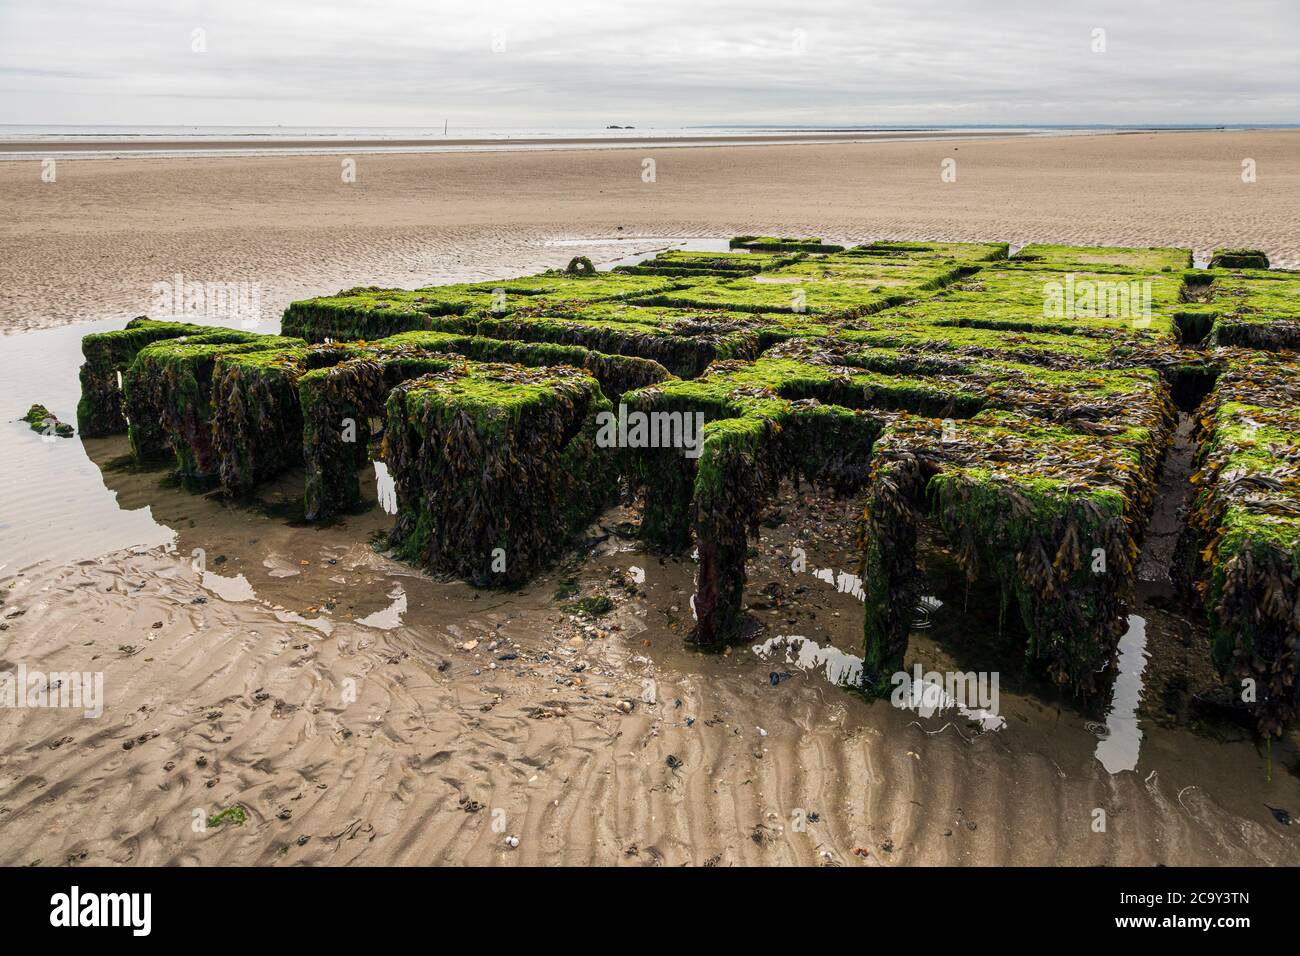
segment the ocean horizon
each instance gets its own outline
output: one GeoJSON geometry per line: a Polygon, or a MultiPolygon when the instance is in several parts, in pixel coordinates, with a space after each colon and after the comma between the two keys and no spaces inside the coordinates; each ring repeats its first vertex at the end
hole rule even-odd
{"type": "Polygon", "coordinates": [[[450,139],[573,138],[622,138],[702,136],[751,136],[759,134],[839,133],[994,132],[1075,132],[1145,130],[1295,129],[1295,124],[935,124],[745,124],[670,126],[643,126],[613,123],[605,126],[453,126],[429,125],[395,126],[63,124],[0,124],[0,142],[76,141],[104,138],[125,139],[319,139],[326,140],[444,138],[450,139]]]}

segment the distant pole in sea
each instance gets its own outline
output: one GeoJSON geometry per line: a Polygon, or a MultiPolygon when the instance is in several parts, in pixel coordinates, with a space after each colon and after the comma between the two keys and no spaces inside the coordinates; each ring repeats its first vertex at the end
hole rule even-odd
{"type": "Polygon", "coordinates": [[[447,134],[447,127],[449,120],[445,119],[444,126],[444,136],[448,135],[447,134]]]}

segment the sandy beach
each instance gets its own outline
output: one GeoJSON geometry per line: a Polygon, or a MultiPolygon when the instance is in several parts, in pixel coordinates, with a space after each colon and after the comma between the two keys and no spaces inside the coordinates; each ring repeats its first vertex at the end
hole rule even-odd
{"type": "MultiPolygon", "coordinates": [[[[103,669],[108,707],[97,721],[54,710],[6,710],[0,730],[0,865],[159,864],[988,865],[1288,864],[1300,850],[1293,828],[1280,827],[1265,807],[1300,804],[1293,739],[1275,746],[1273,780],[1247,732],[1221,728],[1193,733],[1165,710],[1164,675],[1149,673],[1140,734],[1119,743],[1142,753],[1136,771],[1109,772],[1104,764],[1105,716],[1089,715],[1040,682],[1017,680],[1017,658],[962,641],[969,616],[936,614],[936,631],[916,634],[913,654],[933,668],[1001,666],[1003,728],[984,732],[951,712],[928,715],[861,700],[829,680],[860,646],[861,605],[818,579],[791,582],[783,560],[797,542],[815,566],[849,563],[854,505],[797,493],[782,500],[787,525],[762,535],[751,571],[750,606],[768,628],[754,644],[715,656],[685,649],[693,568],[690,560],[660,559],[611,530],[632,515],[610,511],[566,564],[516,595],[501,595],[436,581],[375,554],[364,540],[386,522],[378,510],[319,531],[158,485],[158,475],[111,464],[126,450],[121,438],[86,443],[123,507],[151,506],[155,518],[180,532],[173,549],[136,549],[18,575],[6,606],[3,663],[103,669]],[[566,579],[585,594],[610,594],[615,610],[592,622],[573,617],[554,594],[566,579]],[[249,821],[195,833],[192,823],[238,803],[249,821]],[[193,569],[193,549],[205,549],[207,572],[193,569]],[[1105,833],[1093,829],[1097,808],[1108,814],[1105,833]]],[[[1151,672],[1205,652],[1150,635],[1151,672]]],[[[301,490],[288,480],[263,495],[272,513],[301,490]]]]}
{"type": "Polygon", "coordinates": [[[1191,246],[1201,255],[1218,246],[1258,245],[1281,267],[1300,267],[1300,131],[1177,132],[952,141],[721,147],[589,150],[357,156],[355,182],[344,183],[339,155],[57,160],[55,183],[42,182],[40,159],[0,163],[0,190],[9,213],[0,224],[0,328],[10,331],[147,313],[154,284],[181,272],[190,281],[257,282],[265,315],[272,325],[288,301],[361,284],[417,286],[438,282],[509,277],[561,265],[580,253],[600,262],[662,246],[667,238],[720,237],[757,229],[859,240],[898,238],[1191,246]],[[941,160],[956,159],[956,182],[940,181],[941,160]],[[1242,159],[1256,161],[1257,182],[1242,183],[1242,159]],[[654,182],[643,182],[646,158],[654,161],[654,182]]]}
{"type": "Polygon", "coordinates": [[[0,865],[158,864],[987,865],[1294,865],[1300,858],[1300,828],[1282,825],[1269,808],[1300,812],[1300,750],[1295,732],[1264,750],[1247,731],[1206,718],[1193,699],[1213,683],[1203,627],[1144,598],[1142,643],[1119,680],[1144,689],[1136,708],[1075,700],[1027,674],[1013,640],[982,644],[998,613],[972,600],[941,545],[929,543],[940,607],[911,650],[933,670],[1000,670],[1002,725],[982,728],[948,711],[929,715],[864,700],[837,684],[862,648],[862,604],[817,577],[791,578],[787,556],[802,546],[811,568],[855,568],[854,520],[863,504],[789,487],[755,545],[745,600],[765,629],[724,655],[688,650],[693,562],[653,555],[621,532],[637,518],[634,501],[605,513],[561,564],[516,594],[438,581],[375,552],[368,540],[390,520],[378,507],[320,528],[293,519],[302,472],[265,487],[252,507],[185,491],[128,462],[125,437],[46,441],[12,420],[37,399],[75,421],[78,322],[110,326],[149,311],[155,281],[256,281],[269,331],[288,301],[362,284],[406,286],[505,277],[562,265],[578,254],[603,263],[684,240],[756,231],[856,241],[899,238],[1098,244],[1262,247],[1278,267],[1300,267],[1300,130],[681,148],[359,155],[355,183],[342,182],[339,155],[59,160],[55,182],[42,182],[40,160],[0,162],[0,404],[6,465],[0,476],[0,668],[103,671],[106,706],[98,719],[59,709],[0,710],[0,865]],[[610,597],[610,613],[590,619],[565,606],[571,594],[610,597]],[[244,825],[193,826],[238,804],[248,812],[244,825]],[[956,159],[957,182],[940,181],[941,160],[956,159]],[[1256,161],[1258,181],[1242,183],[1242,159],[1256,161]]]}

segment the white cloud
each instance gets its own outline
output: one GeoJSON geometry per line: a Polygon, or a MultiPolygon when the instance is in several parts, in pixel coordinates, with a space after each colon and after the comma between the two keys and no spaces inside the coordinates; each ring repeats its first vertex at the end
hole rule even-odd
{"type": "Polygon", "coordinates": [[[873,3],[842,0],[613,3],[590,0],[485,0],[479,3],[402,0],[282,0],[272,3],[247,0],[0,0],[0,122],[165,125],[439,125],[446,117],[455,126],[596,126],[613,123],[666,127],[697,124],[1259,123],[1300,121],[1294,52],[1300,42],[1300,8],[1284,0],[1157,3],[1093,2],[1087,8],[1018,0],[996,3],[925,0],[873,3]],[[1106,53],[1092,53],[1092,30],[1106,29],[1106,53]],[[195,29],[205,30],[206,53],[191,50],[195,29]]]}

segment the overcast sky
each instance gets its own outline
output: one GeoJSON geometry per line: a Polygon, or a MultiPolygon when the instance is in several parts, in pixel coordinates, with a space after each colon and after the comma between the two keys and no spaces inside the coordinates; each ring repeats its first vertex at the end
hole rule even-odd
{"type": "Polygon", "coordinates": [[[0,124],[442,126],[543,126],[789,124],[1300,123],[1300,4],[1294,0],[1186,0],[1171,3],[958,0],[745,0],[604,0],[0,0],[0,124]],[[1104,30],[1105,52],[1094,52],[1096,29],[1104,30]]]}

